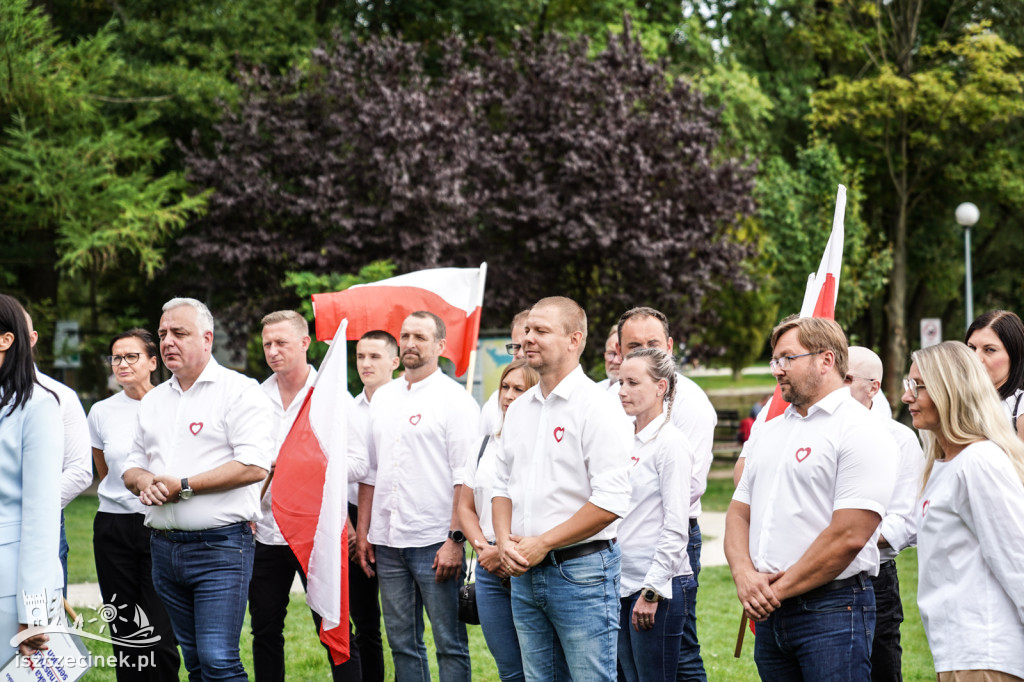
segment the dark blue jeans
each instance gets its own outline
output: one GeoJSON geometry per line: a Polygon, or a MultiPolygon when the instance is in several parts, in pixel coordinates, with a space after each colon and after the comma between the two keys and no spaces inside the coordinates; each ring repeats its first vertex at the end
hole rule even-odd
{"type": "Polygon", "coordinates": [[[621,599],[620,627],[618,638],[618,659],[626,682],[673,682],[676,678],[683,624],[692,601],[684,597],[688,587],[692,593],[696,591],[696,583],[691,575],[675,577],[672,581],[672,599],[660,601],[654,620],[654,627],[649,630],[634,630],[632,624],[633,610],[642,592],[621,599]]]}
{"type": "Polygon", "coordinates": [[[166,608],[183,655],[190,681],[225,680],[249,681],[239,657],[239,641],[245,612],[254,554],[254,538],[247,521],[204,531],[153,531],[151,541],[154,586],[166,608]]]}
{"type": "Polygon", "coordinates": [[[69,547],[66,536],[64,513],[62,509],[61,514],[59,549],[59,558],[62,566],[64,583],[63,585],[64,595],[67,595],[68,571],[68,561],[69,547]]]}
{"type": "Polygon", "coordinates": [[[794,597],[787,600],[763,622],[757,624],[754,657],[762,682],[796,682],[867,682],[871,677],[871,648],[875,619],[875,598],[870,579],[865,579],[864,586],[846,587],[827,592],[815,598],[794,597]]]}
{"type": "Polygon", "coordinates": [[[688,602],[686,608],[680,645],[676,678],[677,682],[706,682],[706,675],[700,651],[700,647],[697,635],[696,612],[696,596],[699,583],[700,561],[702,542],[701,531],[696,519],[691,519],[687,550],[688,557],[693,576],[692,586],[688,585],[684,592],[684,597],[688,602]]]}

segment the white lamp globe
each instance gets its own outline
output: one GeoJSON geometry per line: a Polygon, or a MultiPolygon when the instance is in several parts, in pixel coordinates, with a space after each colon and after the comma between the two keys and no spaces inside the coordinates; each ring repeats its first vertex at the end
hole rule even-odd
{"type": "Polygon", "coordinates": [[[960,203],[955,212],[955,217],[958,223],[964,227],[970,227],[977,223],[980,217],[980,212],[977,206],[970,202],[960,203]]]}

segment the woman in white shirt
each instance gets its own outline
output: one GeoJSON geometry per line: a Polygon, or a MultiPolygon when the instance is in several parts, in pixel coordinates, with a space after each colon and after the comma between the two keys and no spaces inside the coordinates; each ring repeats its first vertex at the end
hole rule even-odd
{"type": "Polygon", "coordinates": [[[675,682],[686,608],[692,608],[697,587],[687,557],[686,548],[689,535],[689,499],[685,493],[689,488],[693,456],[692,446],[687,439],[669,420],[675,393],[675,365],[670,355],[658,349],[639,349],[627,355],[619,370],[619,396],[626,413],[635,418],[635,433],[630,482],[632,490],[629,511],[619,526],[618,539],[622,553],[620,588],[621,602],[618,659],[626,682],[675,682]]]}
{"type": "MultiPolygon", "coordinates": [[[[93,541],[98,581],[104,602],[118,608],[128,622],[116,624],[115,637],[126,637],[147,621],[152,628],[150,635],[159,635],[160,641],[155,644],[154,667],[134,670],[129,666],[118,666],[117,680],[178,680],[179,659],[176,644],[166,612],[153,587],[149,529],[144,526],[144,506],[125,486],[122,480],[126,459],[132,444],[141,400],[153,387],[150,376],[157,368],[158,347],[151,333],[144,329],[135,328],[114,337],[107,358],[116,381],[123,387],[122,391],[93,405],[88,416],[93,456],[100,482],[98,486],[99,508],[94,520],[93,541]]],[[[127,648],[114,644],[115,653],[121,651],[133,662],[137,655],[149,659],[150,650],[127,648]]]]}
{"type": "Polygon", "coordinates": [[[957,342],[947,342],[914,352],[902,400],[908,405],[915,427],[921,431],[926,457],[923,492],[918,504],[919,608],[940,681],[968,679],[966,671],[986,671],[985,680],[1016,680],[1024,678],[1024,445],[1013,433],[986,370],[967,347],[957,342]]]}
{"type": "Polygon", "coordinates": [[[1024,419],[1019,419],[1024,410],[1024,324],[1015,313],[1004,310],[992,310],[978,317],[967,330],[965,342],[981,361],[998,393],[1013,428],[1020,438],[1024,440],[1024,419]]]}
{"type": "MultiPolygon", "coordinates": [[[[500,679],[504,682],[524,680],[522,659],[512,615],[509,574],[502,566],[495,543],[495,538],[491,518],[491,492],[497,450],[501,447],[500,432],[486,436],[475,462],[467,462],[459,505],[459,518],[461,529],[478,554],[478,569],[475,574],[477,607],[484,637],[497,665],[500,679]]],[[[506,366],[501,376],[499,392],[499,403],[503,417],[511,403],[540,381],[537,372],[526,364],[526,359],[518,359],[506,366]]]]}

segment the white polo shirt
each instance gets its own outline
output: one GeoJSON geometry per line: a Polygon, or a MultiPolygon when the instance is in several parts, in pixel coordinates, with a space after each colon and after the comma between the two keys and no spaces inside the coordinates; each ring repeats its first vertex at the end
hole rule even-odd
{"type": "Polygon", "coordinates": [[[1006,454],[990,440],[970,445],[949,461],[936,461],[918,508],[918,604],[937,672],[973,669],[998,670],[1024,679],[1024,489],[1006,454]]]}
{"type": "Polygon", "coordinates": [[[921,491],[923,470],[925,465],[925,460],[921,444],[916,433],[905,425],[891,418],[887,410],[883,412],[871,411],[871,415],[886,425],[897,446],[899,461],[897,476],[893,493],[880,526],[880,532],[891,547],[880,548],[880,561],[893,560],[903,549],[917,545],[917,532],[916,503],[921,491]]]}
{"type": "MultiPolygon", "coordinates": [[[[588,502],[620,517],[628,513],[630,497],[629,473],[633,426],[617,400],[601,389],[578,366],[544,398],[538,383],[508,407],[502,432],[503,448],[498,454],[492,497],[510,498],[513,506],[511,533],[523,536],[536,536],[566,521],[588,502]]],[[[615,539],[619,524],[617,520],[583,542],[615,539]]]]}
{"type": "Polygon", "coordinates": [[[479,410],[475,401],[463,387],[439,369],[427,378],[412,384],[402,377],[379,388],[371,401],[368,445],[370,469],[366,482],[375,486],[368,540],[373,544],[399,548],[428,546],[445,540],[451,527],[454,486],[463,483],[463,469],[471,452],[474,456],[479,442],[478,430],[479,410]]]}
{"type": "MultiPolygon", "coordinates": [[[[733,499],[750,505],[749,555],[758,572],[772,573],[792,567],[830,523],[834,511],[844,509],[866,509],[884,516],[896,479],[898,456],[893,438],[863,406],[852,397],[848,388],[844,387],[834,391],[809,408],[804,418],[790,405],[781,416],[762,424],[755,447],[750,453],[733,499]]],[[[879,573],[878,529],[854,559],[836,578],[841,579],[866,571],[873,576],[879,573]]]]}
{"type": "MultiPolygon", "coordinates": [[[[195,476],[231,461],[259,467],[269,471],[273,455],[274,441],[272,433],[273,415],[271,402],[255,380],[221,366],[212,357],[189,391],[182,391],[176,376],[154,388],[142,399],[133,444],[124,469],[138,467],[157,475],[169,475],[177,479],[195,476]]],[[[163,505],[146,507],[146,525],[156,529],[177,530],[203,530],[260,518],[260,493],[262,482],[222,492],[197,494],[192,499],[163,505]]]]}
{"type": "Polygon", "coordinates": [[[88,422],[92,447],[102,451],[109,472],[98,484],[99,511],[106,513],[144,513],[146,508],[132,492],[126,488],[122,479],[127,458],[133,442],[141,400],[132,399],[123,391],[93,405],[88,415],[88,422]]]}
{"type": "MultiPolygon", "coordinates": [[[[271,465],[275,465],[280,449],[298,414],[310,388],[316,380],[317,370],[309,365],[309,371],[304,385],[296,395],[288,407],[284,408],[281,398],[277,373],[273,374],[261,384],[261,388],[271,401],[273,410],[273,417],[271,431],[274,441],[271,460],[271,465]]],[[[256,524],[255,535],[257,542],[268,545],[286,545],[287,541],[281,533],[273,516],[272,503],[273,480],[260,503],[262,517],[256,524]]]]}
{"type": "Polygon", "coordinates": [[[700,500],[706,489],[708,475],[713,459],[714,430],[717,424],[717,412],[703,390],[693,381],[676,372],[676,394],[671,416],[671,423],[685,435],[692,447],[693,455],[693,463],[689,485],[690,496],[689,505],[689,518],[697,518],[702,512],[700,500]]]}
{"type": "Polygon", "coordinates": [[[622,553],[620,587],[620,595],[625,598],[637,592],[643,587],[650,587],[666,598],[672,597],[672,580],[675,576],[692,574],[686,550],[689,537],[688,501],[679,493],[688,483],[691,473],[692,447],[684,435],[670,423],[666,424],[663,413],[634,436],[630,473],[631,495],[629,511],[619,525],[619,542],[622,553]]]}
{"type": "Polygon", "coordinates": [[[36,369],[36,374],[39,384],[54,392],[58,396],[63,424],[63,438],[64,450],[61,479],[61,508],[65,507],[91,484],[93,479],[93,471],[90,433],[85,411],[77,394],[73,389],[36,369]]]}

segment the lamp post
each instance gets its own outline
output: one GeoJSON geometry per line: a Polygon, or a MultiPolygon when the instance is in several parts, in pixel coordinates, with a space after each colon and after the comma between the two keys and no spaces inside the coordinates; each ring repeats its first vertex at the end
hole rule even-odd
{"type": "Polygon", "coordinates": [[[969,202],[962,203],[956,208],[955,215],[956,220],[964,229],[965,257],[965,294],[966,328],[969,328],[974,319],[973,308],[972,277],[970,235],[971,227],[977,223],[980,217],[980,211],[976,205],[969,202]]]}

